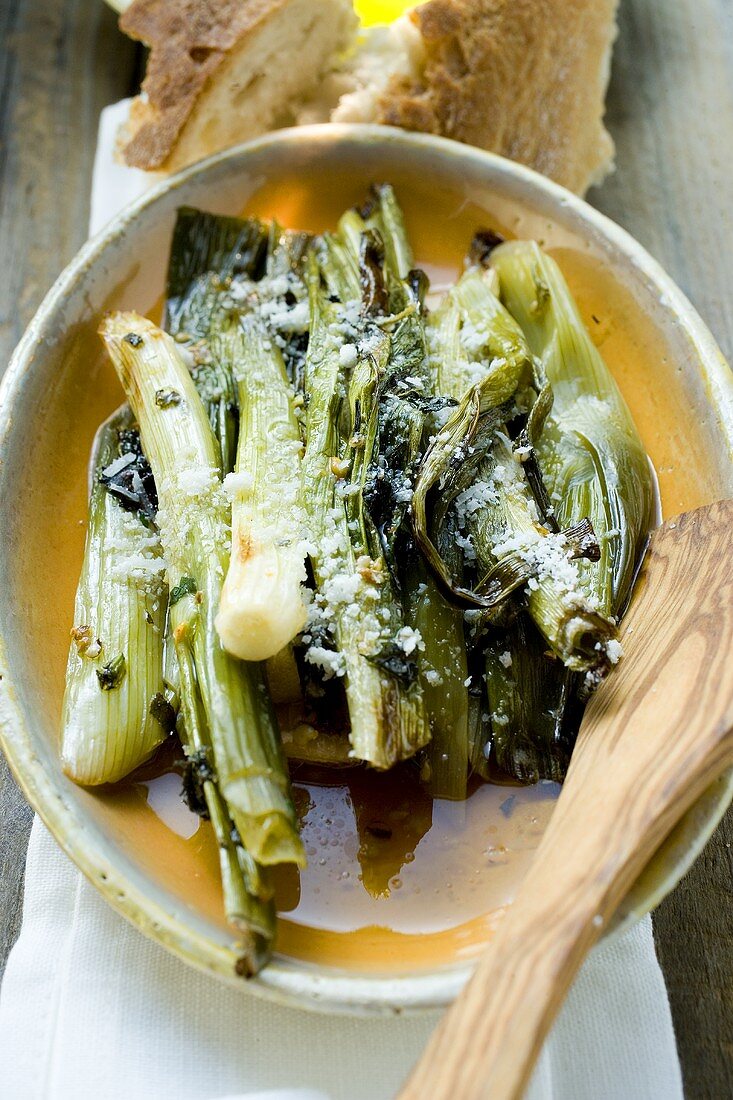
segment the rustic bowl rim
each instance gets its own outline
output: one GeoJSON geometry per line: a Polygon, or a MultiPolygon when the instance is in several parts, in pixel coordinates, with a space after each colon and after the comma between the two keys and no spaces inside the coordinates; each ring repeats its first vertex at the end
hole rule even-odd
{"type": "MultiPolygon", "coordinates": [[[[34,751],[34,734],[22,717],[9,675],[5,639],[0,635],[0,745],[24,794],[62,848],[111,905],[137,927],[185,961],[224,980],[281,1003],[318,1010],[348,1013],[390,1013],[443,1007],[453,999],[472,972],[474,963],[455,964],[421,973],[390,976],[321,971],[316,966],[277,956],[260,977],[244,985],[233,973],[234,953],[168,912],[159,901],[134,885],[106,856],[99,841],[75,819],[75,813],[34,751]]],[[[24,373],[40,348],[41,332],[61,310],[70,290],[102,258],[109,245],[133,226],[139,213],[172,191],[228,162],[240,161],[270,146],[307,143],[319,146],[335,143],[362,144],[425,150],[459,168],[462,163],[480,168],[509,194],[518,183],[566,208],[620,254],[655,287],[692,342],[699,358],[699,372],[707,385],[710,404],[733,450],[733,375],[716,342],[692,305],[664,270],[630,234],[566,189],[524,166],[488,152],[439,137],[373,125],[326,124],[278,131],[216,154],[158,183],[129,205],[81,248],[50,288],[15,351],[0,385],[0,462],[11,430],[24,373]]],[[[614,935],[633,924],[660,902],[692,865],[733,798],[733,768],[712,785],[665,846],[671,853],[671,866],[639,890],[610,934],[614,935]]]]}

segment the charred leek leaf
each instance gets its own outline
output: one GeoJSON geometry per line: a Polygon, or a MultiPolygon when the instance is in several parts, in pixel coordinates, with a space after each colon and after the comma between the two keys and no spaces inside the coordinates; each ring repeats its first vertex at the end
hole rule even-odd
{"type": "Polygon", "coordinates": [[[185,206],[178,211],[170,253],[164,326],[186,350],[193,363],[193,376],[220,448],[222,468],[225,474],[234,467],[237,440],[237,415],[236,388],[232,375],[231,354],[221,341],[215,351],[210,344],[211,334],[219,329],[229,312],[240,308],[250,283],[262,274],[267,248],[267,227],[255,219],[244,220],[207,213],[185,206]]]}
{"type": "Polygon", "coordinates": [[[196,579],[197,592],[184,594],[171,609],[176,646],[189,645],[209,727],[220,787],[246,849],[261,863],[304,862],[277,726],[260,666],[238,662],[220,646],[214,623],[228,558],[228,505],[221,486],[218,449],[203,406],[173,339],[141,316],[132,313],[108,315],[100,331],[138,421],[143,445],[154,473],[160,502],[158,521],[170,579],[179,584],[182,577],[196,579]],[[156,390],[176,388],[183,400],[163,410],[155,402],[156,390]],[[136,335],[134,344],[126,337],[136,335]]]}
{"type": "Polygon", "coordinates": [[[88,527],[83,564],[76,598],[62,719],[61,752],[64,771],[79,783],[91,785],[118,781],[145,761],[169,733],[151,709],[151,703],[163,689],[163,647],[167,594],[159,536],[150,525],[150,511],[158,502],[129,412],[122,412],[103,427],[96,440],[88,527]]]}
{"type": "Polygon", "coordinates": [[[485,676],[492,735],[491,756],[500,769],[525,783],[534,783],[541,779],[562,781],[567,769],[574,740],[575,728],[569,719],[572,712],[573,677],[559,662],[546,658],[546,645],[528,615],[521,613],[511,625],[505,635],[491,637],[485,649],[485,676]]]}

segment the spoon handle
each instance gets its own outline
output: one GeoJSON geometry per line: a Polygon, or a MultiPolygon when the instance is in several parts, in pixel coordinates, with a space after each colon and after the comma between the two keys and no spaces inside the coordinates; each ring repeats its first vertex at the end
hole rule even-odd
{"type": "Polygon", "coordinates": [[[655,533],[625,626],[625,659],[589,705],[564,789],[528,875],[507,917],[464,991],[442,1021],[400,1095],[403,1100],[520,1100],[544,1039],[585,956],[648,861],[680,817],[733,759],[733,501],[726,501],[682,516],[655,533]]]}

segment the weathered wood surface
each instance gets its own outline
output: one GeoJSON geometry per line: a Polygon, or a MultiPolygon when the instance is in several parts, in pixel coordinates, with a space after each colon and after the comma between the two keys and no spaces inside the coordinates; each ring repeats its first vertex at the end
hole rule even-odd
{"type": "MultiPolygon", "coordinates": [[[[104,105],[130,93],[137,77],[137,48],[119,35],[114,14],[99,0],[0,0],[0,374],[5,366],[26,325],[51,283],[79,248],[87,234],[90,182],[99,113],[104,105]]],[[[25,849],[32,816],[0,756],[0,973],[19,929],[25,849]]]]}
{"type": "MultiPolygon", "coordinates": [[[[729,0],[622,0],[621,23],[609,100],[609,124],[617,143],[617,173],[589,198],[647,246],[683,288],[709,324],[729,359],[733,359],[733,3],[729,0]]],[[[90,176],[99,110],[134,86],[138,54],[116,32],[114,17],[99,0],[1,0],[0,15],[0,371],[47,287],[85,238],[90,176]]],[[[672,1002],[688,1100],[719,1100],[733,1093],[733,818],[730,814],[692,871],[655,914],[655,935],[672,1002]]],[[[0,969],[17,932],[23,861],[30,815],[0,761],[0,969]]]]}
{"type": "MultiPolygon", "coordinates": [[[[729,361],[733,364],[733,3],[729,0],[621,0],[621,33],[617,43],[608,106],[608,123],[617,144],[617,172],[589,199],[644,244],[684,290],[709,325],[729,361]]],[[[690,873],[654,914],[655,941],[670,995],[687,1100],[722,1100],[733,1095],[733,809],[728,814],[690,873]]]]}

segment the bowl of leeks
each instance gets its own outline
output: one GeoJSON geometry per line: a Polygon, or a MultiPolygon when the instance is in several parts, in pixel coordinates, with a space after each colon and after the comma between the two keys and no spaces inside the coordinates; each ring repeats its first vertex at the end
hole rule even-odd
{"type": "MultiPolygon", "coordinates": [[[[733,382],[713,339],[684,297],[638,244],[583,202],[524,167],[444,140],[372,127],[326,127],[281,132],[223,153],[157,186],[88,243],[50,291],[14,356],[2,386],[0,425],[3,593],[0,599],[0,721],[4,749],[24,792],[67,853],[118,911],[185,961],[272,998],[313,1008],[381,1012],[444,1005],[456,994],[499,919],[511,919],[511,899],[538,842],[568,764],[584,699],[623,656],[623,613],[650,528],[663,517],[733,493],[733,382]]],[[[711,788],[664,844],[616,917],[621,928],[660,901],[694,859],[731,799],[728,775],[711,788]]]]}

